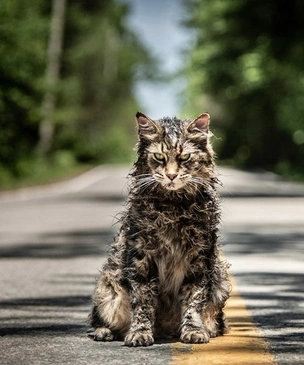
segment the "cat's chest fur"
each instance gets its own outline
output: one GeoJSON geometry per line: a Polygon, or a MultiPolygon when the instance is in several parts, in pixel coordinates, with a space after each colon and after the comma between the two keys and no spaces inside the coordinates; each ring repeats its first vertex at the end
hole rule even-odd
{"type": "Polygon", "coordinates": [[[189,264],[190,266],[189,257],[185,253],[184,249],[181,244],[182,243],[171,236],[163,237],[164,238],[159,240],[160,245],[159,248],[158,253],[154,259],[158,272],[158,276],[161,290],[163,294],[171,293],[175,296],[177,296],[179,292],[181,286],[189,270],[189,264]]]}
{"type": "Polygon", "coordinates": [[[159,281],[161,292],[166,295],[171,294],[176,297],[178,294],[181,286],[193,268],[191,265],[194,258],[199,256],[204,243],[204,233],[207,229],[202,212],[198,213],[199,209],[193,201],[192,203],[178,202],[180,203],[147,199],[147,201],[140,200],[141,209],[138,215],[138,206],[134,207],[136,213],[137,223],[133,222],[132,227],[137,227],[138,231],[135,233],[137,250],[143,254],[144,258],[140,260],[140,265],[148,267],[154,266],[156,275],[159,281]]]}

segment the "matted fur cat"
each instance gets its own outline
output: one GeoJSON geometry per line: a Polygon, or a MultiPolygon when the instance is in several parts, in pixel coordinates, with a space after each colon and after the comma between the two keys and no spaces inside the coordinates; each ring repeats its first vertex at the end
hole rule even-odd
{"type": "Polygon", "coordinates": [[[93,307],[90,317],[90,321],[95,330],[92,336],[97,341],[111,341],[115,339],[123,339],[126,346],[152,346],[156,337],[178,336],[183,343],[207,343],[211,337],[222,335],[228,331],[223,310],[231,289],[227,271],[228,266],[222,257],[217,233],[220,216],[219,201],[215,186],[218,181],[215,171],[214,154],[209,139],[209,114],[204,113],[193,120],[182,120],[175,118],[165,118],[154,121],[138,111],[136,115],[138,127],[139,141],[137,146],[138,158],[132,171],[127,210],[122,217],[120,231],[107,262],[100,273],[93,298],[93,307]]]}

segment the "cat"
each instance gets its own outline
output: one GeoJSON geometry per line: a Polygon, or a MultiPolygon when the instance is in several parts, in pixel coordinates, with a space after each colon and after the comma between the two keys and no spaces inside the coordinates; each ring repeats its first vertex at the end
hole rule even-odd
{"type": "Polygon", "coordinates": [[[151,346],[156,338],[177,337],[184,343],[208,343],[209,339],[225,333],[229,330],[223,310],[231,290],[228,274],[228,266],[222,256],[218,236],[218,226],[220,218],[219,198],[215,187],[219,181],[215,172],[214,154],[210,141],[211,133],[209,129],[210,116],[205,112],[192,121],[166,117],[159,120],[153,120],[138,111],[136,115],[139,139],[137,146],[138,158],[133,167],[126,212],[122,215],[120,232],[114,244],[110,255],[97,280],[90,317],[90,322],[95,331],[91,334],[95,341],[108,341],[123,339],[126,346],[151,346]]]}

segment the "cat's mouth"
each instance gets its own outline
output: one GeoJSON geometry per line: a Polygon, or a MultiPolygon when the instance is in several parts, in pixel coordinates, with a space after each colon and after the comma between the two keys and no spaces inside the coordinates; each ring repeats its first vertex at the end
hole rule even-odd
{"type": "Polygon", "coordinates": [[[172,181],[172,182],[167,183],[163,186],[168,190],[177,190],[183,187],[183,184],[182,184],[175,182],[172,181]]]}
{"type": "Polygon", "coordinates": [[[172,190],[176,190],[177,188],[175,183],[173,182],[171,182],[167,184],[166,187],[167,189],[172,190]]]}
{"type": "Polygon", "coordinates": [[[161,184],[166,190],[175,191],[184,188],[187,183],[186,175],[184,178],[184,176],[180,177],[176,176],[172,178],[172,176],[168,176],[168,177],[169,178],[165,177],[161,180],[161,184]]]}
{"type": "Polygon", "coordinates": [[[155,179],[164,189],[172,191],[178,190],[183,188],[186,184],[186,179],[183,179],[177,176],[177,175],[173,177],[171,176],[161,176],[160,174],[154,176],[155,179]]]}

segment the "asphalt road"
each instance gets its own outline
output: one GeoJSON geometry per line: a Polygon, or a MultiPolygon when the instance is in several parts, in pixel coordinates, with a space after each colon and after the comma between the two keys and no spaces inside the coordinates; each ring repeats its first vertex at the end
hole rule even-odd
{"type": "MultiPolygon", "coordinates": [[[[47,364],[168,364],[172,358],[172,349],[169,343],[158,343],[152,347],[131,349],[123,346],[119,341],[107,344],[93,342],[85,334],[89,328],[86,322],[91,303],[90,299],[98,270],[105,260],[111,241],[116,229],[117,214],[123,209],[127,180],[128,168],[100,167],[72,181],[43,188],[27,189],[12,193],[0,194],[0,283],[1,287],[0,310],[0,364],[42,365],[47,364]]],[[[224,186],[221,190],[223,197],[223,218],[221,228],[224,249],[239,290],[247,305],[260,332],[268,341],[278,364],[304,364],[304,301],[304,186],[279,181],[271,174],[251,174],[228,169],[220,169],[224,186]]]]}

